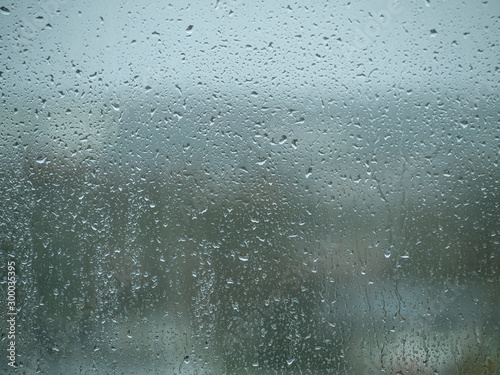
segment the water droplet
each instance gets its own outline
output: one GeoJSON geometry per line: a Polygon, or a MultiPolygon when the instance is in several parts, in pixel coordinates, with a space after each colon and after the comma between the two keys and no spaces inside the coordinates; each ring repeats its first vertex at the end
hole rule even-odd
{"type": "Polygon", "coordinates": [[[295,360],[294,358],[289,358],[286,360],[287,364],[287,365],[291,365],[295,360]]]}
{"type": "Polygon", "coordinates": [[[312,172],[312,167],[310,167],[307,172],[305,176],[307,178],[309,178],[311,176],[312,172]]]}
{"type": "Polygon", "coordinates": [[[240,260],[245,262],[248,261],[248,256],[240,254],[239,257],[240,260]]]}
{"type": "Polygon", "coordinates": [[[1,13],[5,15],[9,15],[10,14],[10,10],[7,8],[3,6],[1,7],[0,8],[1,13]]]}

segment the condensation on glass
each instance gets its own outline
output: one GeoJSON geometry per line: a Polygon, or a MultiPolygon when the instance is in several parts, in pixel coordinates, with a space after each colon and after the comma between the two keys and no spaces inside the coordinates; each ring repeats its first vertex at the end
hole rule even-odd
{"type": "Polygon", "coordinates": [[[420,1],[299,2],[222,0],[190,2],[90,1],[42,0],[0,3],[0,80],[1,84],[0,173],[1,363],[1,373],[38,374],[499,374],[500,364],[500,176],[499,49],[500,3],[493,1],[470,2],[420,1]],[[8,262],[15,262],[15,364],[9,358],[8,262]]]}

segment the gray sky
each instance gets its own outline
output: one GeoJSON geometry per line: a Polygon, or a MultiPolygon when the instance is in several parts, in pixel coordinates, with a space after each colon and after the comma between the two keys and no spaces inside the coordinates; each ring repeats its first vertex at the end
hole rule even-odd
{"type": "Polygon", "coordinates": [[[42,84],[47,74],[57,75],[62,86],[88,85],[90,76],[97,71],[118,91],[135,81],[141,85],[178,86],[187,90],[197,91],[199,81],[211,90],[221,89],[244,93],[255,88],[286,97],[291,90],[296,95],[307,97],[315,90],[343,92],[343,85],[365,91],[375,91],[398,85],[426,92],[428,87],[467,88],[473,87],[497,92],[499,77],[494,68],[498,61],[500,2],[408,1],[368,1],[352,4],[348,1],[306,1],[301,3],[227,0],[188,3],[179,1],[146,4],[140,1],[81,2],[75,3],[64,0],[44,0],[28,6],[24,3],[5,4],[11,14],[0,13],[3,48],[2,58],[10,69],[3,75],[3,85],[9,86],[19,79],[30,85],[38,78],[42,84]]]}

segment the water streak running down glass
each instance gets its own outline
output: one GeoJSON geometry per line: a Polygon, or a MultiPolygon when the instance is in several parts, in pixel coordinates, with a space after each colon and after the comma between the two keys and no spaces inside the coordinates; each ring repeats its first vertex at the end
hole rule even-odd
{"type": "Polygon", "coordinates": [[[0,197],[1,339],[0,374],[500,374],[500,68],[500,3],[492,0],[475,3],[428,0],[253,2],[234,0],[151,2],[41,0],[0,3],[0,197]],[[15,262],[15,340],[9,337],[9,262],[15,262]],[[15,362],[8,359],[11,341],[15,341],[15,362]]]}

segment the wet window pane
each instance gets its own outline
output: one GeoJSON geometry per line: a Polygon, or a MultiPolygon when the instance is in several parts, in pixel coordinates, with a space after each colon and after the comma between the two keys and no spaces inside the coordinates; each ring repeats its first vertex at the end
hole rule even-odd
{"type": "Polygon", "coordinates": [[[498,374],[500,370],[500,168],[500,69],[500,3],[493,1],[267,1],[218,0],[191,2],[90,1],[44,0],[0,3],[0,74],[1,90],[0,167],[1,373],[31,374],[498,374]]]}

